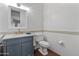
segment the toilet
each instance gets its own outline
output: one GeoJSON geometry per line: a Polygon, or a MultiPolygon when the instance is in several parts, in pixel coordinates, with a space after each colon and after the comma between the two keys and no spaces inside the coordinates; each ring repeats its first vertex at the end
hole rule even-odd
{"type": "Polygon", "coordinates": [[[47,48],[49,47],[49,43],[48,42],[44,40],[44,36],[42,35],[40,35],[36,37],[36,43],[37,41],[39,45],[39,49],[38,50],[41,54],[46,55],[48,54],[47,48]]]}

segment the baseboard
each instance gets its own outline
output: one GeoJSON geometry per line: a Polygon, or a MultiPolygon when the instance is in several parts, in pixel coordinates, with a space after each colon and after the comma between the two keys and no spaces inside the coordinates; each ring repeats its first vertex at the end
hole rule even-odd
{"type": "Polygon", "coordinates": [[[50,50],[54,52],[60,56],[62,56],[64,55],[60,52],[50,48],[47,48],[50,50]]]}

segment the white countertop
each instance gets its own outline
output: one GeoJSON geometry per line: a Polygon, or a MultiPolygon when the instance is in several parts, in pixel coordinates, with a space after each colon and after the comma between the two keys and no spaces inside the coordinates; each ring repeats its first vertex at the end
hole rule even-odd
{"type": "Polygon", "coordinates": [[[0,43],[4,40],[14,38],[16,38],[28,36],[34,36],[34,34],[8,34],[10,35],[5,35],[2,39],[0,36],[0,43]]]}
{"type": "Polygon", "coordinates": [[[22,37],[29,36],[33,36],[33,34],[11,34],[9,35],[5,35],[3,39],[7,39],[14,38],[22,37]]]}
{"type": "MultiPolygon", "coordinates": [[[[42,34],[7,34],[9,35],[5,35],[2,39],[0,36],[0,43],[4,40],[14,38],[16,38],[28,36],[38,36],[42,34]]],[[[3,35],[2,34],[2,36],[3,36],[3,35]]]]}

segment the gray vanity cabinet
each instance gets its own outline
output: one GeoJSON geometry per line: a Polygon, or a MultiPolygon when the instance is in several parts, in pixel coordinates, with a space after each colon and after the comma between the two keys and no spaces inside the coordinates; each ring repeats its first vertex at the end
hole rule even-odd
{"type": "Polygon", "coordinates": [[[27,56],[25,55],[29,56],[33,55],[33,37],[28,37],[26,38],[24,37],[21,42],[22,42],[22,56],[27,56]]]}
{"type": "Polygon", "coordinates": [[[3,41],[4,47],[3,46],[4,55],[11,56],[29,56],[33,55],[33,37],[31,36],[27,36],[29,37],[24,37],[11,39],[7,39],[3,41]]]}
{"type": "Polygon", "coordinates": [[[3,41],[4,46],[3,49],[3,54],[9,56],[21,56],[21,43],[20,45],[21,41],[19,38],[15,38],[13,39],[7,39],[3,41]]]}

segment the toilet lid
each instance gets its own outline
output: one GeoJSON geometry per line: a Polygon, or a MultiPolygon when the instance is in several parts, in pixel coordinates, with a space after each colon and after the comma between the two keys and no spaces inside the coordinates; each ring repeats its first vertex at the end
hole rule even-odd
{"type": "Polygon", "coordinates": [[[39,43],[45,45],[49,45],[48,42],[44,41],[40,41],[39,43]]]}

